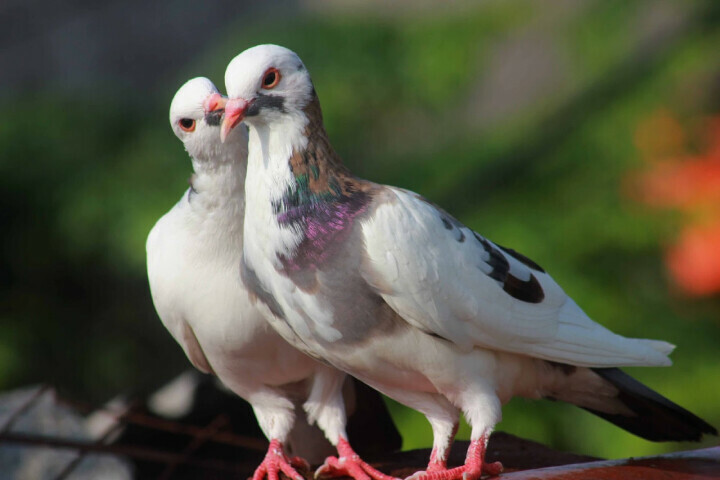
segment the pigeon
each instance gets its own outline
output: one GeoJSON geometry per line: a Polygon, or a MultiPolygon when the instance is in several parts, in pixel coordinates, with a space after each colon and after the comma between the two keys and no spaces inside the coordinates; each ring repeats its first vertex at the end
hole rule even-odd
{"type": "Polygon", "coordinates": [[[345,432],[346,421],[342,390],[345,374],[313,359],[288,345],[266,322],[254,295],[243,288],[239,268],[242,254],[247,146],[247,131],[240,127],[221,143],[220,130],[224,100],[210,79],[200,77],[188,81],[176,93],[170,108],[171,127],[190,155],[194,171],[189,188],[176,205],[155,224],[147,239],[147,267],[152,298],[159,317],[196,368],[205,373],[216,375],[228,388],[251,404],[261,429],[271,442],[266,457],[253,476],[254,480],[267,476],[271,480],[277,480],[279,470],[294,480],[303,479],[295,467],[306,466],[300,459],[290,459],[284,449],[286,442],[310,455],[317,450],[318,462],[334,450],[320,434],[319,442],[301,425],[304,419],[295,420],[295,408],[303,401],[311,424],[316,421],[334,445],[345,432]]]}
{"type": "MultiPolygon", "coordinates": [[[[501,418],[501,406],[515,396],[556,399],[579,406],[649,440],[697,440],[705,433],[717,434],[712,426],[621,372],[621,366],[668,366],[673,345],[663,341],[628,338],[615,334],[589,318],[542,267],[522,254],[490,241],[415,192],[362,180],[351,173],[333,149],[324,128],[319,100],[307,69],[296,53],[276,45],[260,45],[242,52],[229,63],[225,76],[228,98],[220,136],[227,141],[241,122],[250,127],[243,267],[245,284],[272,307],[271,324],[292,344],[350,374],[392,398],[426,415],[435,436],[429,465],[413,477],[432,480],[477,479],[484,473],[499,474],[502,464],[483,462],[488,436],[501,418]],[[448,469],[447,458],[461,411],[471,426],[471,440],[463,466],[448,469]]],[[[338,473],[343,459],[330,458],[323,467],[323,473],[338,473]]]]}

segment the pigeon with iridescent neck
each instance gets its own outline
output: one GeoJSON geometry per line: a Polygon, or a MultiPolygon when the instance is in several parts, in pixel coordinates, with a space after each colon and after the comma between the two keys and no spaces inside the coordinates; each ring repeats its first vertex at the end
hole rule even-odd
{"type": "MultiPolygon", "coordinates": [[[[222,127],[224,139],[243,121],[250,127],[243,267],[245,283],[272,307],[270,321],[292,344],[346,371],[389,396],[425,414],[435,435],[428,469],[415,477],[435,480],[476,479],[483,473],[498,474],[502,465],[483,463],[488,436],[501,417],[501,405],[514,396],[557,399],[578,405],[638,435],[653,440],[697,440],[705,433],[717,433],[710,425],[624,374],[618,366],[667,366],[673,346],[663,341],[624,338],[593,322],[541,267],[521,254],[486,239],[416,193],[356,178],[342,163],[325,133],[319,101],[308,71],[296,54],[280,46],[262,45],[244,51],[229,63],[225,78],[229,98],[222,127]],[[445,461],[462,411],[471,426],[471,441],[464,466],[448,469],[445,461]]],[[[323,472],[342,474],[344,458],[328,460],[323,472]]]]}
{"type": "Polygon", "coordinates": [[[294,480],[302,480],[295,467],[303,462],[286,456],[284,445],[288,442],[294,453],[306,456],[313,462],[319,462],[334,450],[318,429],[307,426],[304,413],[296,420],[294,415],[303,403],[311,421],[316,419],[332,442],[336,443],[345,430],[345,407],[340,389],[345,377],[343,373],[316,361],[288,345],[266,322],[254,297],[242,285],[239,268],[242,254],[247,148],[246,128],[238,128],[221,143],[220,130],[224,101],[211,81],[205,78],[194,78],[181,87],[172,101],[170,115],[172,129],[190,154],[194,171],[190,187],[175,206],[159,220],[150,233],[147,243],[147,268],[153,300],[160,318],[197,369],[214,374],[229,388],[252,405],[260,427],[271,442],[266,457],[255,473],[254,480],[267,476],[269,480],[277,480],[280,470],[294,480]]]}

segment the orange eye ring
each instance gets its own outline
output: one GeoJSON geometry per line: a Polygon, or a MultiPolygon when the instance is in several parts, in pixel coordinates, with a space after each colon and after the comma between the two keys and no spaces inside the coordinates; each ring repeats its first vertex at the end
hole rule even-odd
{"type": "Polygon", "coordinates": [[[195,130],[196,126],[196,121],[192,119],[188,118],[183,118],[178,121],[178,124],[180,128],[180,129],[186,132],[191,132],[195,130]]]}
{"type": "Polygon", "coordinates": [[[273,88],[281,81],[281,76],[279,70],[271,66],[264,74],[261,87],[268,90],[273,88]]]}

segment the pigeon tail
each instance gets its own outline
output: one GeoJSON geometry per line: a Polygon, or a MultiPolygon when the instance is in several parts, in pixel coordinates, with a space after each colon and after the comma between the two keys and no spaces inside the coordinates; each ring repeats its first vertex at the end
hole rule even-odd
{"type": "Polygon", "coordinates": [[[676,347],[672,344],[664,341],[658,340],[642,340],[646,345],[658,352],[664,355],[669,355],[673,352],[676,347]]]}
{"type": "Polygon", "coordinates": [[[586,407],[582,408],[620,427],[627,431],[650,441],[699,441],[704,434],[718,435],[717,430],[709,424],[692,413],[652,390],[618,368],[593,368],[593,372],[616,388],[619,392],[616,398],[635,415],[630,416],[616,413],[607,413],[586,407]]]}

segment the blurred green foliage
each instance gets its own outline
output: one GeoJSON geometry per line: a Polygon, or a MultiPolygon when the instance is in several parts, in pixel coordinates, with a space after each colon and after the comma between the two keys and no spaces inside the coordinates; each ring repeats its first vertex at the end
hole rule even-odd
{"type": "MultiPolygon", "coordinates": [[[[622,195],[623,179],[639,162],[632,135],[638,123],[658,108],[668,108],[687,120],[718,112],[720,15],[716,3],[688,2],[673,8],[683,14],[680,28],[647,40],[640,35],[652,2],[592,2],[570,15],[531,1],[485,2],[470,10],[385,18],[343,15],[313,16],[263,22],[243,22],[203,56],[189,60],[186,74],[140,107],[111,95],[102,103],[47,94],[4,104],[0,125],[0,175],[3,235],[0,341],[0,390],[30,382],[53,382],[78,398],[100,400],[119,392],[146,390],[188,364],[152,310],[144,272],[144,241],[153,223],[183,194],[191,165],[167,124],[166,112],[175,89],[188,77],[206,74],[222,88],[223,68],[236,53],[252,45],[271,41],[297,51],[312,73],[332,142],[353,170],[361,176],[421,192],[488,237],[527,254],[544,266],[592,317],[624,335],[666,339],[678,345],[672,369],[633,369],[633,375],[716,425],[720,425],[720,362],[720,300],[687,300],[671,293],[662,263],[661,248],[676,229],[674,216],[646,211],[622,195]],[[484,122],[472,117],[476,96],[498,64],[497,47],[530,31],[536,33],[560,58],[558,84],[510,113],[484,122]]],[[[569,405],[514,399],[505,409],[501,429],[571,451],[609,457],[647,454],[688,447],[648,443],[569,405]]],[[[421,415],[389,402],[409,448],[430,445],[430,428],[421,415]]],[[[461,427],[460,438],[469,436],[468,426],[461,427]]]]}

